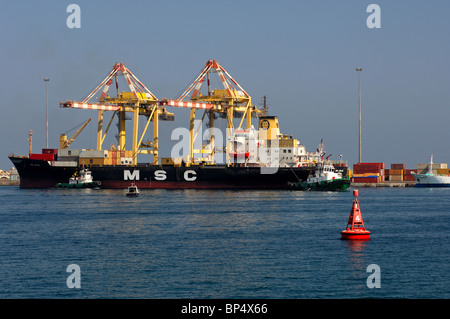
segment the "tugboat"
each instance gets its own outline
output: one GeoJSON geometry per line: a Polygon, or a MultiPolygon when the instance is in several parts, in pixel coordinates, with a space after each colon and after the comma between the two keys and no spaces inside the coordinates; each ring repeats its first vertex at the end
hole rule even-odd
{"type": "Polygon", "coordinates": [[[345,191],[349,188],[350,184],[349,178],[343,177],[341,173],[336,173],[333,165],[329,164],[322,163],[318,163],[315,171],[312,175],[308,176],[307,181],[302,183],[298,183],[297,187],[303,190],[324,191],[345,191]]]}
{"type": "Polygon", "coordinates": [[[139,196],[139,190],[137,186],[133,183],[128,187],[128,189],[126,195],[128,197],[135,197],[139,196]]]}
{"type": "Polygon", "coordinates": [[[70,178],[68,183],[57,183],[56,187],[59,188],[75,188],[79,189],[84,188],[99,188],[102,182],[98,181],[93,181],[93,178],[90,170],[85,168],[81,169],[78,175],[77,172],[70,178]]]}
{"type": "Polygon", "coordinates": [[[301,190],[324,191],[345,191],[349,188],[350,184],[350,180],[341,173],[336,172],[335,167],[329,162],[329,158],[331,154],[327,157],[325,163],[322,157],[326,154],[323,148],[323,141],[322,139],[320,146],[317,150],[319,156],[319,160],[313,173],[308,176],[306,181],[300,181],[297,183],[293,183],[292,186],[301,190]]]}

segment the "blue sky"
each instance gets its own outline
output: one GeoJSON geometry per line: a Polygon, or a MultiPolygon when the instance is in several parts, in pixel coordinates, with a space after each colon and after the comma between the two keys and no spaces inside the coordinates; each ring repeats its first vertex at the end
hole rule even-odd
{"type": "MultiPolygon", "coordinates": [[[[159,98],[176,98],[201,70],[208,59],[216,59],[244,88],[251,96],[254,104],[260,104],[263,96],[267,96],[270,115],[278,115],[282,133],[295,136],[312,152],[323,137],[327,151],[335,160],[340,153],[350,166],[358,161],[358,99],[356,67],[361,67],[362,111],[362,161],[369,162],[405,163],[409,169],[427,161],[433,153],[435,162],[450,162],[450,150],[448,145],[450,112],[449,68],[450,46],[450,1],[382,1],[378,0],[314,1],[81,1],[4,1],[0,15],[0,53],[3,73],[0,82],[0,168],[7,169],[12,166],[7,157],[11,153],[27,155],[28,151],[27,130],[33,129],[33,148],[35,152],[45,146],[45,77],[49,77],[49,146],[57,148],[59,135],[91,117],[92,121],[71,147],[76,148],[96,147],[96,111],[60,109],[59,102],[68,99],[79,100],[86,96],[110,71],[115,62],[122,62],[159,98]],[[68,29],[66,7],[73,2],[81,7],[81,29],[68,29]],[[381,29],[368,29],[366,7],[373,2],[381,7],[381,29]]],[[[188,126],[189,112],[183,109],[170,109],[176,116],[176,122],[161,122],[160,129],[163,156],[169,156],[171,147],[170,134],[175,127],[188,126]]],[[[115,141],[113,134],[105,146],[115,141]]]]}

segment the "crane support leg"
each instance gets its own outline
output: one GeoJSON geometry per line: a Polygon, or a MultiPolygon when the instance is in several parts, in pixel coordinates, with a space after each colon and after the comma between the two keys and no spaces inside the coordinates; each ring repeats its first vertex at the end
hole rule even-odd
{"type": "Polygon", "coordinates": [[[192,163],[193,161],[194,143],[194,136],[195,118],[195,110],[193,107],[190,112],[190,127],[189,152],[189,163],[192,163]]]}
{"type": "Polygon", "coordinates": [[[215,141],[214,130],[214,125],[215,115],[213,111],[210,111],[209,115],[210,131],[210,138],[211,156],[211,160],[213,164],[214,162],[215,151],[215,147],[214,143],[215,141]]]}
{"type": "Polygon", "coordinates": [[[133,122],[133,143],[132,147],[133,157],[133,165],[136,165],[137,163],[137,152],[139,147],[138,142],[138,136],[139,116],[139,106],[137,103],[135,106],[133,122]]]}
{"type": "Polygon", "coordinates": [[[103,128],[103,110],[99,110],[98,115],[98,119],[97,138],[97,150],[102,150],[102,146],[103,138],[102,140],[103,128]]]}
{"type": "Polygon", "coordinates": [[[126,112],[121,110],[119,113],[119,150],[125,150],[126,138],[125,120],[126,112]]]}
{"type": "Polygon", "coordinates": [[[159,112],[158,107],[156,104],[154,107],[153,121],[154,129],[153,154],[155,156],[153,157],[154,163],[156,166],[158,164],[159,158],[158,152],[159,146],[159,112]]]}

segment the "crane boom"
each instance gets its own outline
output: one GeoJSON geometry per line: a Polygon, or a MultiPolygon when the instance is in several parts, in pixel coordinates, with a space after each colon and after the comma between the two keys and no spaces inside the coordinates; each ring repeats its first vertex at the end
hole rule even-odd
{"type": "Polygon", "coordinates": [[[89,118],[75,133],[68,141],[67,138],[66,134],[61,134],[60,139],[60,149],[67,149],[70,145],[79,135],[82,131],[88,124],[91,120],[91,118],[89,118]]]}

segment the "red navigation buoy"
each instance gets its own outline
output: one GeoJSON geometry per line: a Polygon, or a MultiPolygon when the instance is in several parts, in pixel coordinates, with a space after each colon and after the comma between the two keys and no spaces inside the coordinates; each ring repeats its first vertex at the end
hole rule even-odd
{"type": "Polygon", "coordinates": [[[364,240],[370,239],[370,231],[365,229],[360,208],[358,197],[358,189],[353,191],[354,198],[352,207],[347,225],[346,230],[341,231],[341,239],[364,240]]]}

